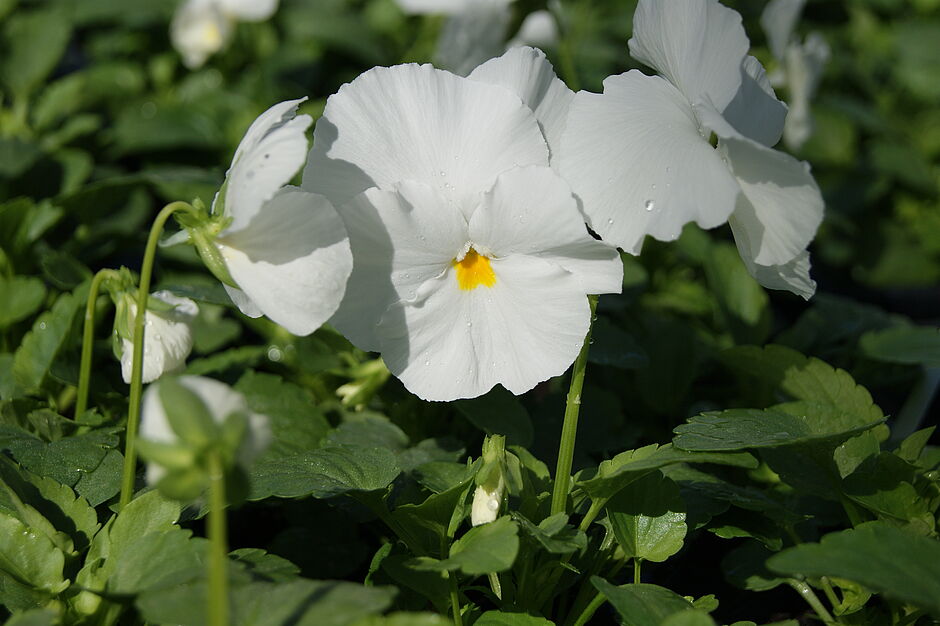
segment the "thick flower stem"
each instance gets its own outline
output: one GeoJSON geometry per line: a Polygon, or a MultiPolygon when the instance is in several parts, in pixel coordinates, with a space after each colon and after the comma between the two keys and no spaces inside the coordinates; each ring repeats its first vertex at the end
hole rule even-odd
{"type": "Polygon", "coordinates": [[[186,211],[198,215],[196,209],[184,202],[174,202],[165,206],[156,217],[151,228],[146,246],[141,269],[137,301],[137,314],[134,321],[132,368],[128,414],[125,439],[124,463],[119,508],[123,509],[132,499],[136,469],[136,440],[139,418],[142,387],[145,317],[153,267],[158,241],[166,222],[172,214],[178,211],[186,211]]]}
{"type": "Polygon", "coordinates": [[[450,587],[450,596],[452,608],[453,618],[455,626],[463,626],[460,605],[458,584],[456,578],[456,572],[452,571],[447,573],[450,587]]]}
{"type": "Polygon", "coordinates": [[[208,529],[209,548],[208,577],[208,626],[228,626],[229,620],[227,553],[226,501],[223,466],[218,452],[212,451],[209,456],[209,494],[208,529]]]}
{"type": "Polygon", "coordinates": [[[573,366],[562,431],[559,444],[559,450],[552,496],[551,511],[552,515],[565,512],[570,483],[570,478],[577,431],[577,426],[581,402],[581,395],[585,373],[593,323],[598,296],[592,295],[588,297],[590,312],[590,324],[580,352],[573,366]]]}
{"type": "Polygon", "coordinates": [[[102,269],[94,276],[89,289],[84,319],[83,337],[78,388],[74,417],[78,419],[87,409],[90,381],[94,334],[94,323],[96,304],[101,284],[109,278],[119,278],[118,272],[110,269],[102,269]]]}

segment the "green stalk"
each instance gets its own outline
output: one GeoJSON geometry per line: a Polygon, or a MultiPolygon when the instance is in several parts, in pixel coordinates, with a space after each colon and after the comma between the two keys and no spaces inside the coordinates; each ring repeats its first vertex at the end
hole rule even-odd
{"type": "Polygon", "coordinates": [[[606,601],[606,597],[602,593],[597,593],[591,601],[580,614],[573,624],[573,626],[584,626],[591,619],[598,608],[606,601]]]}
{"type": "Polygon", "coordinates": [[[227,554],[226,502],[223,467],[218,451],[211,451],[208,458],[209,466],[209,493],[208,528],[209,549],[208,574],[208,626],[228,626],[229,618],[227,554]]]}
{"type": "Polygon", "coordinates": [[[830,624],[834,623],[834,619],[816,595],[808,584],[792,579],[788,579],[788,584],[803,597],[803,598],[813,609],[817,615],[825,624],[830,624]]]}
{"type": "Polygon", "coordinates": [[[489,573],[488,578],[491,589],[496,597],[500,600],[502,600],[502,593],[501,584],[497,573],[489,573]]]}
{"type": "Polygon", "coordinates": [[[633,558],[634,572],[634,584],[641,584],[641,560],[635,557],[633,558]]]}
{"type": "Polygon", "coordinates": [[[447,573],[450,587],[450,596],[454,622],[455,626],[463,626],[462,621],[462,616],[460,610],[459,591],[456,579],[456,572],[451,571],[447,573]]]}
{"type": "Polygon", "coordinates": [[[552,515],[565,512],[570,483],[570,479],[581,401],[581,395],[585,373],[593,323],[598,296],[592,295],[588,297],[590,312],[589,328],[580,352],[574,363],[567,400],[563,426],[559,444],[559,450],[552,496],[551,511],[552,515]]]}
{"type": "Polygon", "coordinates": [[[132,367],[121,492],[119,504],[119,510],[124,508],[132,499],[136,469],[136,439],[139,419],[142,385],[145,317],[153,267],[158,241],[167,220],[176,211],[186,211],[198,216],[198,212],[186,202],[174,202],[165,206],[158,214],[151,228],[146,246],[141,269],[134,328],[133,344],[132,367]]]}
{"type": "Polygon", "coordinates": [[[84,319],[83,337],[78,388],[74,418],[79,418],[87,409],[87,403],[89,391],[94,333],[94,323],[96,304],[101,284],[109,278],[120,276],[116,271],[109,269],[102,269],[95,275],[90,285],[84,319]]]}

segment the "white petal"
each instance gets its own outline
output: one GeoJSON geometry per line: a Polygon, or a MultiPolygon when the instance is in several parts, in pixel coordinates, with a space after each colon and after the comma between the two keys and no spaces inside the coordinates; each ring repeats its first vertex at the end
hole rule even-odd
{"type": "Polygon", "coordinates": [[[502,88],[458,77],[427,65],[411,65],[370,69],[329,98],[323,116],[316,124],[314,143],[304,174],[303,188],[325,195],[338,207],[371,186],[391,188],[400,180],[416,180],[437,188],[447,197],[453,197],[467,215],[474,209],[480,193],[488,189],[497,175],[515,165],[548,164],[548,150],[534,115],[515,95],[502,88]]]}
{"type": "Polygon", "coordinates": [[[569,185],[550,168],[537,166],[512,169],[501,175],[491,191],[486,194],[480,206],[471,218],[470,237],[479,251],[485,250],[496,257],[506,257],[516,254],[536,256],[556,264],[572,273],[580,283],[584,294],[621,293],[623,268],[617,249],[590,236],[569,185]]]}
{"type": "Polygon", "coordinates": [[[434,56],[434,64],[464,77],[481,63],[499,54],[504,50],[508,26],[512,16],[508,4],[500,0],[477,0],[466,9],[447,18],[438,40],[434,56]]]}
{"type": "Polygon", "coordinates": [[[736,96],[721,114],[742,134],[769,147],[780,141],[788,111],[787,105],[777,99],[764,69],[756,58],[748,55],[742,66],[742,84],[736,96]]]}
{"type": "Polygon", "coordinates": [[[232,277],[242,290],[265,315],[294,334],[307,335],[319,328],[335,311],[343,295],[352,264],[349,244],[342,221],[326,199],[293,187],[287,187],[266,203],[253,220],[242,229],[233,233],[223,232],[216,242],[232,277]]]}
{"type": "Polygon", "coordinates": [[[830,58],[830,50],[826,42],[818,32],[809,34],[804,44],[793,43],[786,51],[786,77],[792,106],[786,121],[784,134],[787,145],[793,149],[797,149],[812,135],[813,125],[810,102],[814,95],[824,68],[830,58]]]}
{"type": "MultiPolygon", "coordinates": [[[[396,0],[396,2],[404,12],[414,14],[449,14],[458,13],[466,10],[479,0],[396,0]]],[[[512,0],[503,0],[507,4],[512,0]]]]}
{"type": "Polygon", "coordinates": [[[239,289],[223,284],[225,290],[233,302],[245,316],[252,318],[258,318],[264,315],[263,312],[245,292],[239,289]]]}
{"type": "Polygon", "coordinates": [[[175,13],[171,25],[170,34],[173,45],[183,58],[184,64],[192,70],[203,65],[207,58],[222,48],[228,41],[232,33],[232,25],[230,20],[214,3],[207,0],[187,0],[175,13]]]}
{"type": "Polygon", "coordinates": [[[453,268],[423,285],[418,300],[393,304],[383,317],[378,329],[383,358],[390,369],[410,391],[427,400],[443,401],[480,396],[499,383],[517,395],[527,391],[540,382],[563,373],[576,358],[588,328],[590,311],[583,289],[571,274],[543,260],[524,255],[491,260],[497,282],[491,287],[481,286],[471,290],[460,290],[453,268]]]}
{"type": "Polygon", "coordinates": [[[591,228],[605,240],[634,254],[639,252],[645,235],[649,234],[661,240],[671,240],[678,237],[684,224],[694,221],[705,229],[723,224],[734,208],[740,189],[721,158],[704,137],[692,109],[681,93],[668,82],[658,77],[649,77],[635,70],[605,79],[603,95],[579,92],[573,101],[558,155],[553,163],[580,199],[591,228]]]}
{"type": "Polygon", "coordinates": [[[766,6],[760,18],[761,25],[767,37],[770,49],[775,58],[781,60],[793,34],[794,29],[805,4],[805,0],[771,0],[766,6]]]}
{"type": "Polygon", "coordinates": [[[628,42],[631,56],[655,69],[677,86],[690,102],[710,101],[718,110],[723,110],[738,90],[741,80],[740,67],[750,45],[737,12],[722,5],[715,0],[640,0],[633,19],[633,36],[628,42]]]}
{"type": "Polygon", "coordinates": [[[306,98],[276,104],[260,115],[251,125],[237,148],[232,165],[226,176],[225,205],[224,214],[234,220],[228,230],[234,231],[245,227],[261,209],[262,205],[292,178],[305,162],[307,150],[306,130],[312,122],[311,116],[303,115],[295,117],[297,108],[306,98]]]}
{"type": "MultiPolygon", "coordinates": [[[[786,264],[774,266],[757,265],[750,261],[739,244],[739,250],[750,274],[763,286],[770,289],[789,291],[808,300],[815,294],[816,284],[811,278],[809,273],[810,269],[809,252],[805,251],[786,264]]],[[[732,228],[735,222],[733,216],[731,220],[732,228]]]]}
{"type": "Polygon", "coordinates": [[[743,247],[750,251],[750,260],[755,264],[768,266],[787,264],[808,246],[822,220],[824,201],[806,163],[797,160],[788,154],[767,147],[739,134],[715,111],[706,107],[697,107],[697,112],[704,123],[714,130],[719,137],[719,146],[743,193],[735,208],[735,238],[743,238],[743,247]]]}
{"type": "Polygon", "coordinates": [[[551,12],[544,10],[539,10],[531,12],[525,17],[515,37],[509,42],[508,47],[521,46],[551,47],[558,44],[559,38],[558,25],[551,12]]]}
{"type": "Polygon", "coordinates": [[[390,305],[399,300],[415,298],[417,289],[429,279],[441,275],[457,255],[464,252],[469,237],[467,225],[462,213],[435,189],[421,183],[406,181],[394,190],[369,189],[339,209],[349,234],[354,263],[345,296],[331,323],[356,345],[365,350],[378,350],[379,341],[375,333],[376,325],[390,305]]]}
{"type": "MultiPolygon", "coordinates": [[[[145,315],[144,353],[142,379],[144,383],[152,382],[164,374],[182,369],[193,345],[191,325],[198,314],[198,307],[195,302],[187,298],[178,297],[167,291],[159,291],[151,294],[149,298],[160,300],[175,307],[169,311],[158,311],[148,310],[145,315]]],[[[132,371],[133,343],[126,339],[122,339],[123,348],[121,356],[122,376],[126,383],[130,383],[132,371]]],[[[129,321],[133,322],[137,309],[136,304],[130,304],[129,321]]]]}
{"type": "Polygon", "coordinates": [[[501,86],[515,92],[528,107],[532,109],[544,133],[551,152],[557,151],[574,93],[555,75],[554,69],[541,50],[528,47],[517,47],[511,49],[501,56],[478,66],[467,78],[501,86]]]}
{"type": "Polygon", "coordinates": [[[278,6],[278,0],[216,0],[223,8],[226,12],[243,21],[261,21],[266,20],[272,16],[276,11],[278,6]]]}

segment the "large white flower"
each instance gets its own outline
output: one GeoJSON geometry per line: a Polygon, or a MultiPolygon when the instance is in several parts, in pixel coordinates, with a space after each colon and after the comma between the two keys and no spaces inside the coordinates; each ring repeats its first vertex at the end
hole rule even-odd
{"type": "Polygon", "coordinates": [[[822,219],[823,199],[807,165],[770,148],[780,140],[787,107],[776,98],[758,61],[747,55],[749,44],[738,14],[713,0],[640,0],[634,19],[634,34],[629,43],[631,54],[663,75],[650,77],[635,70],[604,80],[604,94],[580,92],[574,98],[557,157],[553,162],[578,195],[592,228],[607,240],[637,255],[647,234],[661,240],[674,240],[690,220],[707,229],[730,221],[741,256],[752,275],[768,288],[787,289],[808,299],[814,291],[806,249],[822,219]],[[709,142],[712,133],[718,137],[717,149],[709,142]]]}
{"type": "MultiPolygon", "coordinates": [[[[152,382],[164,374],[182,369],[193,345],[191,326],[199,312],[197,304],[188,298],[176,296],[168,291],[159,291],[151,294],[148,299],[148,309],[145,314],[145,335],[142,380],[146,383],[152,382]]],[[[118,350],[124,383],[130,383],[132,370],[133,348],[132,331],[137,313],[137,303],[133,294],[125,293],[120,296],[116,318],[116,339],[120,341],[118,350]]]]}
{"type": "Polygon", "coordinates": [[[352,265],[349,243],[342,221],[327,198],[293,187],[283,187],[303,165],[307,151],[306,130],[313,120],[307,115],[294,116],[301,100],[278,103],[258,117],[248,130],[237,149],[223,186],[213,204],[213,223],[220,231],[206,234],[196,228],[191,233],[208,265],[224,279],[226,291],[242,312],[251,317],[266,316],[296,335],[310,334],[332,315],[341,301],[352,265]]]}
{"type": "Polygon", "coordinates": [[[555,92],[561,87],[542,53],[519,47],[492,61],[468,79],[428,66],[407,65],[369,70],[330,98],[318,124],[302,186],[328,196],[339,209],[349,233],[355,262],[346,295],[332,323],[360,348],[380,351],[390,370],[413,392],[428,400],[445,400],[478,396],[499,383],[518,395],[550,377],[563,373],[576,357],[590,322],[586,294],[620,292],[623,271],[616,250],[590,237],[569,186],[549,166],[549,147],[541,128],[559,130],[569,100],[555,92]]]}
{"type": "MultiPolygon", "coordinates": [[[[269,445],[271,438],[269,417],[251,412],[244,396],[227,385],[213,379],[199,376],[180,376],[177,380],[183,386],[197,395],[205,405],[214,421],[221,424],[234,413],[240,413],[248,418],[248,428],[237,452],[237,461],[244,466],[248,466],[269,445]]],[[[141,414],[140,435],[143,440],[159,444],[175,444],[181,439],[173,429],[167,417],[167,409],[161,400],[159,391],[161,382],[148,387],[143,396],[141,414]]],[[[166,473],[166,468],[151,461],[147,467],[146,479],[151,485],[156,484],[166,473]]]]}
{"type": "Polygon", "coordinates": [[[186,0],[178,7],[171,24],[171,40],[174,46],[181,54],[185,65],[192,69],[202,66],[208,57],[217,52],[228,43],[237,21],[262,21],[268,19],[277,10],[278,0],[186,0]]]}
{"type": "Polygon", "coordinates": [[[774,87],[786,86],[788,92],[790,108],[784,128],[783,138],[788,148],[797,149],[812,135],[813,123],[810,105],[825,66],[830,58],[830,48],[819,32],[810,33],[802,43],[794,35],[795,27],[806,0],[771,0],[761,15],[761,24],[767,36],[771,51],[778,63],[778,68],[768,76],[774,87]]]}

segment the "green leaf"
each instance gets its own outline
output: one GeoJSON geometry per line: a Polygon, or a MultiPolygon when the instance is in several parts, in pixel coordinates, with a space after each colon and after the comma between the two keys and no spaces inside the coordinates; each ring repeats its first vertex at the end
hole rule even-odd
{"type": "Polygon", "coordinates": [[[424,567],[425,559],[417,559],[399,554],[390,556],[382,561],[381,570],[386,574],[396,583],[416,592],[430,601],[439,612],[446,614],[450,607],[450,587],[447,579],[439,570],[430,570],[424,567]]]}
{"type": "Polygon", "coordinates": [[[55,359],[66,340],[72,328],[75,315],[84,302],[87,285],[83,285],[73,293],[63,293],[56,301],[51,310],[39,316],[14,354],[13,371],[14,380],[18,386],[29,392],[37,391],[41,386],[55,359]]]}
{"type": "Polygon", "coordinates": [[[45,10],[27,11],[15,13],[4,22],[3,35],[8,44],[8,51],[0,62],[0,79],[19,98],[24,98],[30,94],[34,88],[40,85],[57,64],[65,49],[71,35],[71,21],[65,12],[56,7],[45,10]]]}
{"type": "Polygon", "coordinates": [[[305,390],[274,375],[249,371],[239,379],[234,388],[245,396],[247,402],[252,411],[269,417],[273,440],[271,445],[265,453],[263,458],[307,452],[320,446],[330,427],[326,419],[305,390]]]}
{"type": "Polygon", "coordinates": [[[481,462],[477,461],[473,466],[466,468],[459,480],[443,492],[432,494],[419,504],[403,504],[390,513],[392,518],[407,533],[409,546],[419,554],[438,554],[443,541],[452,537],[457,527],[465,516],[467,495],[473,487],[473,480],[481,462]]]}
{"type": "Polygon", "coordinates": [[[220,428],[202,398],[192,390],[184,386],[173,377],[165,377],[156,385],[159,395],[159,400],[164,410],[169,424],[176,435],[181,441],[198,448],[208,445],[218,439],[220,434],[220,428]]]}
{"type": "Polygon", "coordinates": [[[301,571],[298,567],[286,559],[257,548],[242,548],[230,552],[229,558],[245,566],[253,578],[273,582],[286,582],[296,579],[301,571]]]}
{"type": "Polygon", "coordinates": [[[498,386],[486,394],[476,398],[458,401],[453,404],[463,416],[488,435],[500,434],[505,436],[507,445],[531,446],[533,437],[533,428],[530,416],[519,400],[507,390],[498,386]]]}
{"type": "Polygon", "coordinates": [[[46,294],[46,289],[42,281],[36,278],[17,276],[7,279],[0,276],[0,330],[14,323],[27,318],[31,315],[41,306],[46,294]]]}
{"type": "Polygon", "coordinates": [[[753,591],[766,591],[774,588],[786,582],[784,578],[777,576],[767,569],[766,561],[775,554],[756,541],[749,541],[727,553],[720,564],[728,582],[742,589],[753,591]]]}
{"type": "Polygon", "coordinates": [[[692,603],[671,591],[665,588],[649,584],[630,584],[617,587],[597,576],[592,576],[591,582],[607,599],[617,611],[626,626],[660,626],[665,619],[674,614],[694,609],[692,603]]]}
{"type": "Polygon", "coordinates": [[[716,622],[704,611],[694,609],[684,611],[670,615],[662,622],[662,626],[715,626],[716,622]]]}
{"type": "Polygon", "coordinates": [[[680,450],[669,444],[661,447],[654,444],[637,449],[624,452],[607,461],[601,463],[595,476],[578,482],[577,486],[594,499],[609,498],[633,481],[654,470],[677,463],[710,463],[755,469],[759,465],[755,457],[745,453],[699,453],[680,450]]]}
{"type": "Polygon", "coordinates": [[[803,544],[783,551],[768,560],[768,568],[785,575],[822,576],[834,576],[856,582],[884,595],[922,608],[940,616],[940,543],[935,539],[911,534],[883,522],[868,522],[853,529],[828,534],[815,544],[803,544]]]}
{"type": "Polygon", "coordinates": [[[774,448],[813,442],[843,441],[854,435],[874,427],[883,422],[883,417],[860,425],[852,414],[829,411],[827,406],[815,406],[802,403],[794,403],[788,406],[794,410],[786,412],[778,409],[734,409],[706,412],[689,419],[689,423],[675,427],[674,445],[678,448],[690,451],[737,451],[762,448],[774,448]],[[821,414],[833,419],[820,420],[821,414]]]}
{"type": "Polygon", "coordinates": [[[122,548],[119,559],[114,553],[109,558],[117,559],[108,579],[107,590],[112,593],[125,594],[135,594],[152,587],[164,587],[202,570],[205,566],[208,542],[204,540],[190,540],[190,531],[174,527],[170,530],[139,535],[122,548]]]}
{"type": "Polygon", "coordinates": [[[591,346],[588,355],[589,362],[601,365],[608,365],[624,369],[639,369],[647,367],[649,363],[649,358],[647,354],[634,338],[612,323],[607,317],[598,316],[593,326],[591,346]]]}
{"type": "Polygon", "coordinates": [[[543,520],[537,526],[517,512],[513,512],[512,516],[529,537],[535,540],[543,549],[552,554],[569,554],[587,548],[587,538],[585,533],[567,523],[569,517],[563,512],[551,516],[543,520]]]}
{"type": "Polygon", "coordinates": [[[474,626],[554,626],[554,622],[541,617],[534,616],[523,613],[514,613],[499,611],[486,611],[474,622],[474,626]]]}
{"type": "Polygon", "coordinates": [[[771,318],[767,293],[748,272],[735,246],[729,243],[716,243],[711,248],[704,265],[705,273],[710,287],[716,298],[725,323],[738,344],[761,344],[766,340],[771,328],[771,318]]]}
{"type": "Polygon", "coordinates": [[[374,414],[349,414],[345,419],[336,429],[329,433],[327,440],[330,445],[348,445],[375,448],[384,448],[397,452],[403,451],[408,446],[408,436],[385,416],[374,414]]]}
{"type": "Polygon", "coordinates": [[[884,452],[876,456],[868,458],[850,475],[846,477],[842,487],[849,498],[881,516],[904,521],[925,520],[928,524],[927,531],[933,531],[934,521],[929,508],[929,502],[920,496],[913,486],[916,468],[894,454],[889,452],[884,452]]]}
{"type": "Polygon", "coordinates": [[[59,623],[59,617],[54,611],[46,609],[34,609],[15,613],[9,620],[5,622],[5,626],[57,626],[59,623]]]}
{"type": "MultiPolygon", "coordinates": [[[[437,614],[431,613],[397,612],[384,616],[371,616],[363,619],[356,622],[354,626],[450,626],[453,622],[449,619],[437,614]]],[[[475,624],[479,624],[479,620],[475,624]]]]}
{"type": "Polygon", "coordinates": [[[654,471],[628,485],[607,502],[606,508],[613,531],[626,556],[657,562],[663,562],[681,549],[687,532],[685,506],[676,483],[658,471],[654,471]]]}
{"type": "Polygon", "coordinates": [[[258,500],[273,496],[288,498],[310,495],[316,498],[326,498],[354,491],[366,492],[384,489],[401,473],[393,452],[382,448],[365,448],[354,446],[336,446],[276,457],[265,456],[257,461],[250,472],[251,486],[249,500],[258,500]]]}
{"type": "Polygon", "coordinates": [[[56,595],[66,589],[70,583],[63,575],[65,556],[52,542],[47,536],[32,529],[10,515],[0,512],[0,571],[21,584],[50,595],[56,595]]]}
{"type": "Polygon", "coordinates": [[[503,516],[492,522],[472,528],[464,535],[452,544],[449,558],[434,564],[430,569],[449,570],[459,570],[470,575],[478,575],[501,572],[509,569],[514,562],[519,548],[518,527],[508,516],[503,516]]]}
{"type": "Polygon", "coordinates": [[[152,533],[166,532],[175,528],[181,512],[180,504],[163,497],[158,491],[152,490],[137,496],[117,515],[109,530],[109,537],[112,554],[118,554],[127,548],[137,537],[152,533]]]}
{"type": "Polygon", "coordinates": [[[901,326],[879,331],[870,331],[861,337],[859,344],[863,352],[868,356],[878,360],[896,363],[913,364],[919,364],[929,367],[940,367],[940,328],[921,326],[901,326]]]}

